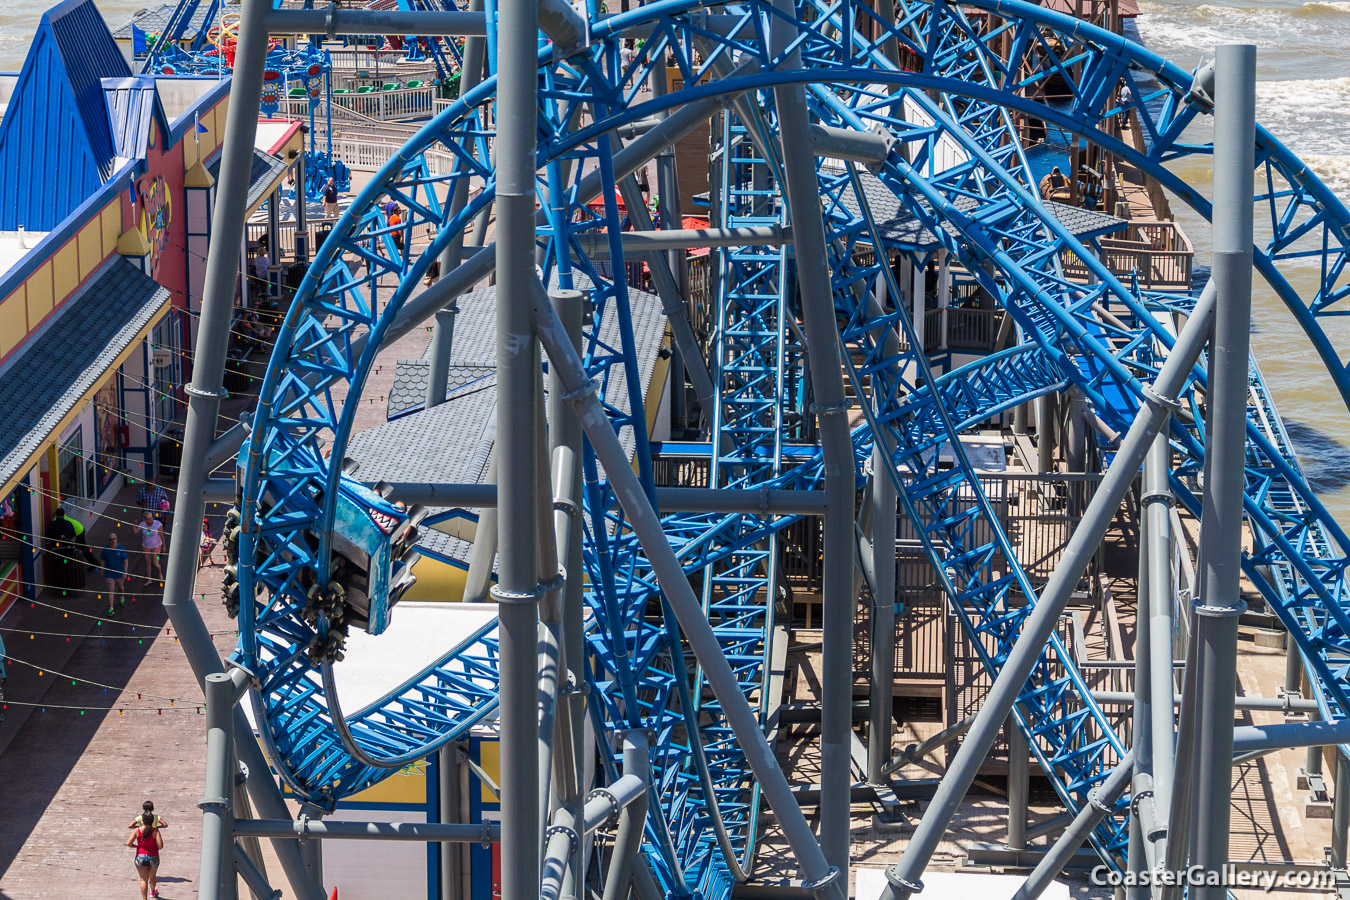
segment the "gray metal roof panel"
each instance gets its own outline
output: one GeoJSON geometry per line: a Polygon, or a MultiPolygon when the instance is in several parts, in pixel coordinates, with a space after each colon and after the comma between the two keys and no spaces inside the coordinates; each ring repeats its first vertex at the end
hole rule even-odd
{"type": "Polygon", "coordinates": [[[20,474],[21,467],[44,443],[66,415],[70,413],[169,300],[169,292],[141,272],[139,268],[119,255],[67,302],[56,318],[7,362],[0,374],[0,408],[7,411],[0,419],[0,483],[20,474]]]}
{"type": "MultiPolygon", "coordinates": [[[[483,483],[496,430],[495,288],[490,287],[459,297],[446,402],[428,410],[422,409],[429,366],[427,359],[396,362],[395,383],[389,394],[389,421],[352,437],[345,454],[360,463],[356,476],[364,481],[459,483],[483,483]]],[[[640,377],[645,391],[649,388],[667,322],[657,297],[644,292],[630,291],[630,307],[640,377]]],[[[472,543],[432,529],[425,529],[418,546],[446,557],[467,562],[472,543]]],[[[626,373],[617,368],[605,386],[604,401],[626,413],[629,408],[626,373]]],[[[619,342],[618,316],[611,307],[602,321],[599,340],[616,347],[619,342]]],[[[631,460],[636,445],[630,429],[624,429],[619,438],[631,460]]]]}
{"type": "MultiPolygon", "coordinates": [[[[869,207],[884,243],[907,249],[932,250],[939,244],[935,235],[920,223],[916,217],[905,207],[891,189],[877,177],[867,173],[860,173],[860,179],[869,207]]],[[[1080,238],[1098,236],[1125,228],[1129,222],[1106,214],[1054,202],[1046,201],[1045,207],[1069,232],[1080,238]]],[[[860,215],[860,207],[851,191],[844,191],[840,204],[852,215],[860,215]]],[[[953,204],[961,211],[968,212],[976,208],[981,201],[971,197],[961,197],[953,204]]],[[[953,236],[958,235],[955,227],[944,221],[942,227],[953,236]]]]}
{"type": "MultiPolygon", "coordinates": [[[[139,10],[111,33],[114,37],[121,40],[132,40],[132,25],[149,34],[160,34],[167,28],[176,8],[176,4],[164,4],[156,7],[139,10]]],[[[199,4],[180,39],[189,41],[196,38],[203,26],[212,27],[217,19],[208,24],[206,16],[211,10],[210,4],[199,4]]],[[[240,7],[236,4],[223,5],[222,13],[239,13],[240,7]]]]}
{"type": "MultiPolygon", "coordinates": [[[[274,155],[255,149],[253,155],[249,192],[247,196],[247,207],[251,208],[261,200],[287,167],[286,161],[274,155]]],[[[222,156],[218,155],[206,168],[214,180],[218,181],[222,156]]]]}
{"type": "Polygon", "coordinates": [[[127,158],[145,158],[148,152],[152,122],[159,118],[164,134],[168,134],[168,125],[160,104],[153,76],[137,76],[129,78],[104,78],[102,84],[105,100],[107,104],[116,156],[127,158]]]}

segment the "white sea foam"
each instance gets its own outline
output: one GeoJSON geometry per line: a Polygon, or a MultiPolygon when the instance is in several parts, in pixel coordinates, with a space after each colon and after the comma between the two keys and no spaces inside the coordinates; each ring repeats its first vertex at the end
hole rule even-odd
{"type": "Polygon", "coordinates": [[[1311,0],[1302,5],[1294,14],[1299,15],[1337,15],[1350,14],[1350,3],[1345,0],[1311,0]]]}
{"type": "Polygon", "coordinates": [[[1299,154],[1301,159],[1343,203],[1350,205],[1350,155],[1299,154]]]}
{"type": "Polygon", "coordinates": [[[1350,135],[1344,126],[1350,119],[1350,77],[1259,82],[1257,88],[1257,120],[1279,139],[1305,159],[1310,155],[1338,157],[1350,154],[1350,135]]]}

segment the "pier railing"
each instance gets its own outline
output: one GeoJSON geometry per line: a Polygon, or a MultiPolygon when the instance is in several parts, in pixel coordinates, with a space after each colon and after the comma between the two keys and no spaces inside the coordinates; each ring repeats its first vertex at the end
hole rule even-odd
{"type": "MultiPolygon", "coordinates": [[[[416,88],[404,88],[393,90],[381,90],[359,93],[334,94],[332,98],[335,111],[339,108],[351,110],[363,116],[380,121],[385,121],[428,117],[432,114],[434,95],[430,85],[416,88]]],[[[281,110],[290,118],[307,119],[309,114],[309,100],[303,97],[295,98],[284,98],[281,102],[281,110]]]]}
{"type": "MultiPolygon", "coordinates": [[[[1125,280],[1137,278],[1140,287],[1148,289],[1190,289],[1194,250],[1184,232],[1173,221],[1134,220],[1123,237],[1107,237],[1100,240],[1102,261],[1113,275],[1125,280]]],[[[1081,260],[1065,252],[1062,259],[1065,274],[1071,278],[1087,279],[1090,273],[1081,260]]]]}

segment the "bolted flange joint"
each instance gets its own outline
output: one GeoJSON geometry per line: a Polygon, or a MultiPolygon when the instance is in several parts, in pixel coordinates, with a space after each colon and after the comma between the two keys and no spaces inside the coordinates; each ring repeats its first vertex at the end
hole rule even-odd
{"type": "Polygon", "coordinates": [[[622,812],[622,808],[617,799],[607,788],[598,788],[591,791],[587,797],[587,802],[593,799],[601,798],[607,801],[611,807],[610,811],[605,820],[607,824],[616,820],[622,812]]]}
{"type": "Polygon", "coordinates": [[[518,592],[506,590],[498,585],[492,585],[489,590],[489,596],[496,602],[500,604],[517,604],[538,603],[548,591],[544,585],[537,585],[533,591],[525,592],[518,592]]]}
{"type": "Polygon", "coordinates": [[[583,401],[587,396],[599,393],[601,385],[599,379],[592,378],[576,389],[565,393],[561,397],[562,401],[570,406],[575,407],[583,401]]]}
{"type": "Polygon", "coordinates": [[[1113,812],[1113,806],[1103,802],[1100,798],[1100,792],[1097,788],[1093,788],[1089,793],[1087,798],[1089,805],[1103,813],[1103,815],[1108,815],[1113,812]]]}
{"type": "Polygon", "coordinates": [[[546,829],[544,836],[544,841],[546,845],[553,835],[564,835],[568,840],[572,848],[578,847],[580,840],[577,831],[571,827],[566,825],[553,825],[546,829]]]}
{"type": "Polygon", "coordinates": [[[1159,392],[1150,384],[1144,384],[1142,387],[1142,393],[1149,402],[1166,408],[1170,414],[1175,414],[1181,411],[1183,407],[1181,403],[1178,399],[1166,396],[1159,392]]]}
{"type": "Polygon", "coordinates": [[[885,875],[890,885],[899,890],[910,894],[921,893],[924,888],[923,881],[916,879],[911,881],[901,876],[896,865],[886,866],[885,875]]]}
{"type": "Polygon", "coordinates": [[[831,866],[828,872],[822,877],[814,881],[804,881],[801,886],[803,890],[811,893],[815,893],[820,891],[837,881],[841,873],[838,867],[831,866]]]}
{"type": "Polygon", "coordinates": [[[1175,506],[1175,497],[1170,491],[1164,490],[1145,491],[1139,502],[1144,505],[1160,502],[1169,507],[1175,506]]]}
{"type": "Polygon", "coordinates": [[[1248,603],[1240,598],[1238,604],[1231,606],[1206,604],[1199,600],[1194,601],[1192,605],[1193,612],[1197,615],[1209,618],[1230,618],[1240,616],[1246,612],[1248,603]]]}

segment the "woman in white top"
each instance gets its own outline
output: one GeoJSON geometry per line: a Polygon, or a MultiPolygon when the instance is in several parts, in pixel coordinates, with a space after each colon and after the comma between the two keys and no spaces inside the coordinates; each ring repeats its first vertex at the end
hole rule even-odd
{"type": "Polygon", "coordinates": [[[163,524],[155,517],[152,511],[144,510],[142,519],[136,526],[136,530],[141,540],[141,549],[145,562],[146,569],[145,580],[150,581],[152,568],[158,572],[158,577],[162,582],[164,575],[159,556],[164,546],[163,524]]]}

